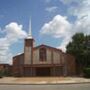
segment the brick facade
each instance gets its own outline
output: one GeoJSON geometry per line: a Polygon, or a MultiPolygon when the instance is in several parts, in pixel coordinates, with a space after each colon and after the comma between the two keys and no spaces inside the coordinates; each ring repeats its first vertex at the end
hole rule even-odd
{"type": "Polygon", "coordinates": [[[70,76],[75,75],[75,61],[74,57],[68,54],[64,53],[60,50],[46,45],[42,45],[35,47],[33,45],[33,41],[35,40],[31,39],[25,39],[24,53],[16,56],[14,57],[13,58],[13,75],[16,76],[70,76]],[[43,48],[47,51],[45,51],[46,55],[42,55],[41,58],[40,55],[41,55],[40,52],[41,48],[43,48]],[[39,59],[42,58],[42,57],[44,56],[45,60],[44,60],[39,59]]]}

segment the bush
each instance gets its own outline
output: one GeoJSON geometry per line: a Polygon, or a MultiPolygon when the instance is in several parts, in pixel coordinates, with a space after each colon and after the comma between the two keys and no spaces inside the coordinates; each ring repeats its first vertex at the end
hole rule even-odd
{"type": "Polygon", "coordinates": [[[0,78],[2,78],[4,74],[4,71],[2,70],[0,70],[0,78]]]}
{"type": "Polygon", "coordinates": [[[84,77],[89,78],[90,78],[90,68],[84,68],[83,73],[84,73],[84,77]]]}
{"type": "Polygon", "coordinates": [[[0,78],[4,77],[5,76],[11,76],[11,75],[10,71],[3,69],[5,70],[0,70],[0,78]]]}

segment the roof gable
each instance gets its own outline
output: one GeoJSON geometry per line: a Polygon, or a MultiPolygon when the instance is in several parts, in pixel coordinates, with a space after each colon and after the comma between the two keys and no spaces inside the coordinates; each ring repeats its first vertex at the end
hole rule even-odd
{"type": "Polygon", "coordinates": [[[34,47],[34,49],[43,48],[52,49],[53,50],[62,52],[62,50],[52,47],[47,45],[42,44],[36,47],[34,47]]]}
{"type": "Polygon", "coordinates": [[[13,58],[17,57],[24,56],[24,53],[20,53],[14,56],[13,57],[13,58]]]}

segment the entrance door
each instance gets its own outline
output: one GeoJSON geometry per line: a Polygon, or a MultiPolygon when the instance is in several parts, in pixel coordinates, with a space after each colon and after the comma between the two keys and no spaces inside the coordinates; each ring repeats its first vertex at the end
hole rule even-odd
{"type": "Polygon", "coordinates": [[[36,68],[36,76],[50,76],[50,68],[45,67],[47,68],[43,67],[41,68],[36,68]]]}
{"type": "Polygon", "coordinates": [[[27,67],[25,67],[24,70],[24,76],[31,76],[32,75],[31,70],[31,68],[27,67]]]}

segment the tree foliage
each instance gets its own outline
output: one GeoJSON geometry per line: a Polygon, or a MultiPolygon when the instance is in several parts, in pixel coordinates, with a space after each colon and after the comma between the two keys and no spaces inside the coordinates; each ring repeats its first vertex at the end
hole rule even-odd
{"type": "Polygon", "coordinates": [[[69,53],[75,56],[76,60],[76,65],[78,69],[81,69],[85,67],[90,67],[90,35],[85,35],[82,33],[76,33],[72,38],[72,42],[70,42],[67,46],[67,53],[69,53]]]}

